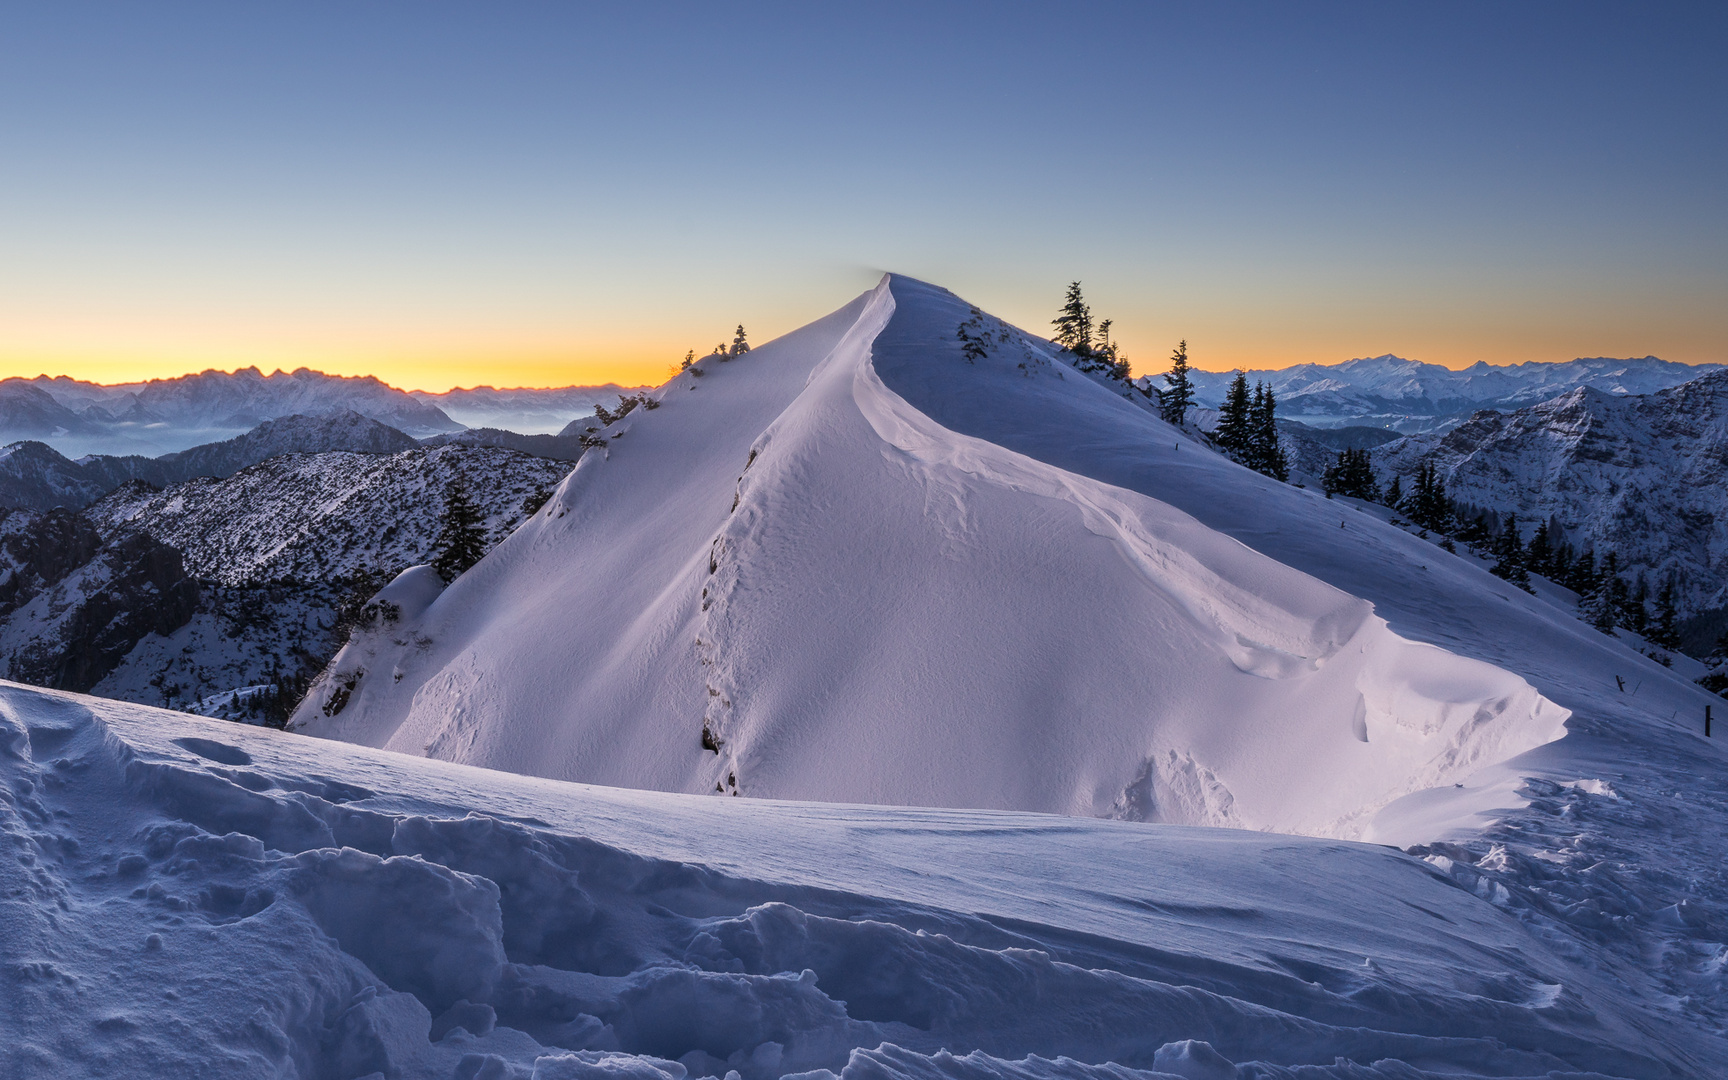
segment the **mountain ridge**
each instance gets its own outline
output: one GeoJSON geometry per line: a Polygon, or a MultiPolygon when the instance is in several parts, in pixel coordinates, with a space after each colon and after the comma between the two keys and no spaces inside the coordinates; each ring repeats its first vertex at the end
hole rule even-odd
{"type": "Polygon", "coordinates": [[[0,507],[46,510],[59,506],[82,508],[126,483],[140,481],[157,489],[205,476],[226,477],[269,458],[285,454],[342,450],[364,453],[395,453],[421,445],[408,435],[354,411],[342,409],[319,416],[292,415],[264,422],[237,437],[158,457],[91,455],[73,461],[39,441],[23,441],[0,448],[0,507]]]}
{"type": "MultiPolygon", "coordinates": [[[[1648,394],[1724,369],[1722,363],[1684,364],[1648,356],[1640,358],[1582,358],[1561,362],[1531,361],[1495,366],[1481,361],[1459,370],[1385,354],[1326,365],[1307,363],[1284,368],[1244,371],[1250,383],[1266,381],[1279,396],[1281,415],[1322,427],[1367,423],[1413,433],[1453,426],[1471,413],[1484,408],[1517,409],[1585,385],[1616,394],[1648,394]]],[[[1195,370],[1190,372],[1200,404],[1218,406],[1236,371],[1214,372],[1195,370]]],[[[1161,387],[1159,376],[1140,380],[1161,387]]]]}
{"type": "Polygon", "coordinates": [[[1619,396],[1586,386],[1513,412],[1481,411],[1444,435],[1414,435],[1373,450],[1374,460],[1383,470],[1409,478],[1423,465],[1435,465],[1454,499],[1503,514],[1514,511],[1530,530],[1546,520],[1577,550],[1616,551],[1624,565],[1648,573],[1652,587],[1672,574],[1680,577],[1679,601],[1684,613],[1728,605],[1728,436],[1728,371],[1720,371],[1647,395],[1619,396]]]}
{"type": "Polygon", "coordinates": [[[267,375],[254,366],[227,372],[215,369],[173,378],[107,385],[58,376],[0,380],[0,441],[18,437],[53,438],[69,456],[119,451],[157,456],[240,434],[264,422],[296,414],[315,416],[350,410],[412,435],[427,436],[462,430],[463,426],[436,408],[371,376],[335,376],[302,367],[289,372],[279,370],[267,375]],[[58,411],[48,414],[39,394],[48,398],[58,411]],[[54,430],[42,430],[54,416],[63,421],[54,430]]]}
{"type": "MultiPolygon", "coordinates": [[[[735,360],[708,358],[656,391],[657,411],[639,409],[608,427],[545,508],[415,617],[343,650],[294,717],[297,729],[440,758],[592,782],[826,800],[992,806],[1361,836],[1378,808],[1407,791],[1558,736],[1565,710],[1494,661],[1400,637],[1360,599],[1261,553],[1113,475],[1115,439],[1132,448],[1133,464],[1225,485],[1256,508],[1255,524],[1327,513],[1325,501],[1227,462],[1042,340],[985,317],[944,291],[894,275],[844,309],[735,360]],[[969,363],[953,326],[978,317],[987,354],[969,363]],[[1276,743],[1280,770],[1300,758],[1302,781],[1276,780],[1260,753],[1276,743]],[[1051,729],[1051,709],[1071,699],[1072,728],[1051,729]],[[1404,681],[1418,667],[1439,675],[1420,685],[1404,681]],[[1206,716],[1233,718],[1223,727],[1194,726],[1206,716]],[[1001,627],[980,637],[958,627],[1001,627]]],[[[1515,603],[1504,584],[1461,562],[1446,572],[1487,606],[1515,603]]],[[[1361,528],[1405,559],[1433,547],[1374,521],[1361,528]]],[[[1390,613],[1409,626],[1409,604],[1390,613]]]]}

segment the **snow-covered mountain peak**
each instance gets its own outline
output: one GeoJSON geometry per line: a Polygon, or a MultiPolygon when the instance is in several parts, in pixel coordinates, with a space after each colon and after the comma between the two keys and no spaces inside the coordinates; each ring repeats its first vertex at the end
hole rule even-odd
{"type": "Polygon", "coordinates": [[[1112,389],[1082,373],[1047,342],[988,317],[945,290],[895,275],[835,314],[734,360],[704,359],[606,432],[606,447],[588,452],[548,505],[425,611],[346,651],[296,716],[303,730],[468,763],[605,784],[820,800],[1026,809],[1361,836],[1379,806],[1559,736],[1566,712],[1513,673],[1398,636],[1363,600],[1247,547],[1167,503],[1012,444],[1017,440],[1105,461],[1126,436],[1146,468],[1183,468],[1291,514],[1313,513],[1313,497],[1227,463],[1112,389]],[[971,319],[985,354],[968,361],[956,332],[971,319]]]}

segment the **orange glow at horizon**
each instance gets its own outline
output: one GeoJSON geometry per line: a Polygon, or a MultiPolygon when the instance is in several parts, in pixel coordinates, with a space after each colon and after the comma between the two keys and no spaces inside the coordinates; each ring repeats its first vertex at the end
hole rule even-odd
{"type": "MultiPolygon", "coordinates": [[[[288,349],[176,350],[172,355],[146,352],[70,352],[0,349],[0,378],[64,377],[110,385],[170,379],[212,370],[231,372],[254,366],[265,374],[306,368],[336,376],[372,376],[397,389],[441,393],[457,388],[549,388],[613,383],[623,386],[659,385],[676,372],[684,353],[675,346],[656,348],[639,345],[623,349],[577,349],[541,352],[470,350],[423,353],[377,353],[288,349]]],[[[1374,347],[1353,350],[1318,347],[1213,352],[1201,341],[1189,339],[1189,363],[1199,371],[1274,370],[1310,363],[1330,366],[1352,358],[1390,354],[1458,370],[1480,361],[1499,366],[1534,360],[1558,362],[1581,356],[1655,356],[1688,364],[1723,362],[1707,352],[1641,349],[1506,349],[1458,354],[1394,347],[1374,347]]],[[[1166,371],[1169,353],[1149,347],[1129,350],[1133,376],[1166,371]]]]}
{"type": "MultiPolygon", "coordinates": [[[[399,389],[441,393],[457,387],[539,388],[616,383],[623,386],[658,385],[669,377],[692,344],[700,356],[722,335],[663,324],[653,340],[629,331],[578,336],[545,326],[521,333],[469,325],[441,334],[374,326],[319,329],[214,325],[195,332],[184,325],[117,326],[79,333],[63,323],[0,329],[0,377],[62,376],[111,385],[254,367],[266,373],[307,368],[337,376],[373,376],[399,389]]],[[[1359,325],[1343,333],[1329,326],[1260,324],[1211,311],[1117,331],[1135,376],[1166,371],[1174,341],[1186,337],[1191,365],[1206,372],[1277,369],[1308,363],[1325,365],[1388,353],[1457,370],[1483,360],[1494,366],[1536,361],[1560,362],[1582,356],[1655,357],[1691,364],[1728,361],[1709,332],[1673,324],[1655,335],[1606,326],[1562,328],[1505,326],[1459,334],[1430,326],[1359,325]]],[[[750,324],[750,338],[757,346],[824,312],[774,311],[781,325],[750,324]]],[[[1030,312],[1003,312],[1007,320],[1037,333],[1038,319],[1030,312]]],[[[715,319],[688,320],[705,327],[715,319]]]]}
{"type": "Polygon", "coordinates": [[[539,389],[614,383],[624,386],[659,385],[679,366],[661,354],[564,357],[447,354],[423,357],[344,355],[237,355],[232,352],[202,362],[185,359],[100,356],[19,356],[0,353],[0,378],[70,377],[77,380],[112,385],[176,378],[212,370],[230,373],[253,366],[266,375],[306,368],[329,375],[349,377],[372,376],[399,390],[441,393],[458,388],[539,389]]]}

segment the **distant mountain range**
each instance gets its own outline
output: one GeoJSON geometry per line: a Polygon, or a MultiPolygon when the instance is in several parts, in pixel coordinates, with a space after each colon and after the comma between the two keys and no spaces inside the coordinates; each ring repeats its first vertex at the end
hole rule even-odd
{"type": "Polygon", "coordinates": [[[1644,574],[1652,588],[1669,575],[1678,575],[1682,611],[1696,615],[1728,604],[1728,371],[1717,370],[1693,381],[1645,395],[1619,396],[1586,385],[1514,412],[1481,411],[1446,434],[1411,435],[1376,449],[1373,458],[1384,474],[1411,476],[1424,464],[1435,465],[1454,499],[1501,513],[1515,512],[1529,529],[1546,520],[1578,549],[1615,550],[1630,574],[1644,574]]]}
{"type": "MultiPolygon", "coordinates": [[[[1613,396],[1650,394],[1725,368],[1720,364],[1689,365],[1650,357],[1625,359],[1585,358],[1556,363],[1534,361],[1501,367],[1480,362],[1458,371],[1387,354],[1329,365],[1303,364],[1283,369],[1246,371],[1250,383],[1265,381],[1277,392],[1280,416],[1320,427],[1359,425],[1392,428],[1406,434],[1449,429],[1480,409],[1512,410],[1546,400],[1583,385],[1613,396]]],[[[1192,375],[1199,404],[1212,407],[1219,405],[1235,373],[1196,371],[1192,375]]],[[[1153,374],[1152,385],[1163,386],[1162,380],[1153,374]]]]}
{"type": "Polygon", "coordinates": [[[453,390],[439,394],[411,390],[410,395],[418,401],[438,409],[451,418],[470,428],[494,428],[525,435],[555,435],[577,418],[592,415],[596,404],[610,404],[616,397],[648,389],[644,387],[631,388],[610,383],[598,386],[577,386],[549,389],[498,389],[488,386],[453,390]]]}
{"type": "Polygon", "coordinates": [[[241,436],[158,457],[90,455],[73,462],[43,442],[23,441],[0,448],[0,507],[45,510],[58,506],[81,508],[131,480],[159,488],[201,477],[227,477],[247,467],[280,455],[344,451],[388,455],[421,445],[405,433],[353,411],[343,410],[322,416],[296,415],[266,422],[241,436]]]}
{"type": "Polygon", "coordinates": [[[236,436],[266,421],[292,415],[321,416],[349,410],[418,439],[460,431],[468,427],[498,427],[525,434],[552,434],[577,417],[592,414],[594,406],[627,391],[616,386],[499,390],[487,387],[436,394],[401,391],[373,377],[338,377],[304,368],[266,375],[253,366],[232,372],[211,370],[177,378],[106,386],[65,377],[0,380],[0,444],[26,439],[46,442],[68,458],[92,454],[157,456],[236,436]]]}
{"type": "Polygon", "coordinates": [[[461,430],[463,426],[439,410],[372,377],[342,378],[307,369],[263,375],[256,367],[231,372],[211,371],[177,378],[118,385],[103,385],[62,377],[0,380],[0,441],[30,438],[48,442],[69,457],[98,452],[137,453],[154,456],[237,435],[263,422],[289,415],[320,415],[350,410],[416,437],[461,430]]]}
{"type": "MultiPolygon", "coordinates": [[[[640,390],[612,384],[541,389],[500,389],[487,386],[437,393],[398,390],[372,377],[339,377],[304,368],[266,375],[254,367],[106,386],[65,377],[0,380],[0,445],[21,440],[44,442],[69,459],[93,454],[151,458],[237,437],[264,422],[294,415],[318,417],[350,411],[420,440],[476,429],[501,432],[484,438],[498,446],[506,436],[557,435],[601,404],[640,390]]],[[[1590,358],[1558,363],[1531,362],[1500,367],[1479,363],[1459,371],[1388,355],[1328,365],[1304,364],[1284,369],[1247,371],[1250,381],[1268,381],[1279,395],[1281,417],[1319,427],[1368,426],[1410,433],[1448,430],[1482,408],[1516,410],[1584,385],[1617,396],[1648,394],[1721,369],[1722,365],[1687,365],[1648,357],[1633,359],[1590,358]]],[[[1219,405],[1234,372],[1193,372],[1199,405],[1219,405]]],[[[1140,380],[1161,386],[1158,375],[1140,380]]]]}

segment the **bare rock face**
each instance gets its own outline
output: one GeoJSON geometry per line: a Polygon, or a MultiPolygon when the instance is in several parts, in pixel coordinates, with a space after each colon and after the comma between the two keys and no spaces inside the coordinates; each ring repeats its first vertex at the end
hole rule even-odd
{"type": "Polygon", "coordinates": [[[190,620],[199,600],[198,584],[187,575],[179,551],[142,533],[130,530],[104,541],[93,525],[77,513],[61,508],[39,515],[9,515],[0,550],[5,566],[0,584],[0,639],[6,650],[6,676],[35,684],[74,691],[87,691],[108,675],[148,634],[169,635],[190,620]]]}

